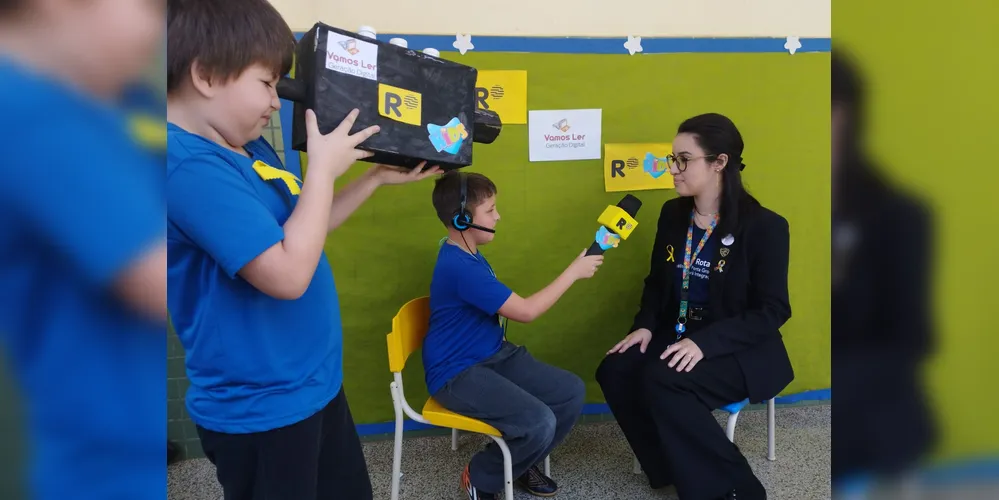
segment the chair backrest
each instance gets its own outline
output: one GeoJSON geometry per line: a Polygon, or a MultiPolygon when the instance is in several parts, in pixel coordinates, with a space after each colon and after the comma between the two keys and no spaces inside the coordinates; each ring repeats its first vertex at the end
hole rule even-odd
{"type": "Polygon", "coordinates": [[[392,321],[392,331],[387,336],[390,372],[402,372],[408,358],[411,354],[420,348],[429,326],[430,311],[429,306],[429,297],[422,297],[411,300],[402,306],[392,321]]]}

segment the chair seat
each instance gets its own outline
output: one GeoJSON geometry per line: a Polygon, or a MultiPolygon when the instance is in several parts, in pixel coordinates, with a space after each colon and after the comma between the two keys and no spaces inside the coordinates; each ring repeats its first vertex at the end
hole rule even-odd
{"type": "Polygon", "coordinates": [[[437,426],[490,435],[500,437],[501,433],[495,428],[479,420],[463,416],[446,409],[432,398],[429,398],[422,409],[422,416],[430,423],[437,426]]]}
{"type": "Polygon", "coordinates": [[[731,414],[740,412],[741,410],[749,404],[749,398],[745,399],[745,400],[727,405],[722,407],[721,409],[731,414]]]}

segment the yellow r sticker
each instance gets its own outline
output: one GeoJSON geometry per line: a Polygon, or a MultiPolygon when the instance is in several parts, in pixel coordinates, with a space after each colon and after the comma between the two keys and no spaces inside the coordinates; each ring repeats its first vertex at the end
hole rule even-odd
{"type": "Polygon", "coordinates": [[[388,85],[379,82],[379,114],[390,119],[415,126],[422,126],[422,95],[419,93],[388,85]]]}

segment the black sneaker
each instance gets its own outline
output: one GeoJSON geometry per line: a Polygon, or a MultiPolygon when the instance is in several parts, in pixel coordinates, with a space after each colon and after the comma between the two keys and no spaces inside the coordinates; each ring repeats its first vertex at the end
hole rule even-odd
{"type": "Polygon", "coordinates": [[[540,467],[535,465],[530,468],[521,476],[516,481],[517,484],[533,495],[544,497],[550,497],[555,495],[558,491],[558,487],[554,480],[544,475],[540,467]]]}
{"type": "Polygon", "coordinates": [[[481,492],[471,485],[469,470],[467,464],[461,475],[461,487],[467,494],[469,500],[498,500],[500,497],[496,494],[481,492]]]}

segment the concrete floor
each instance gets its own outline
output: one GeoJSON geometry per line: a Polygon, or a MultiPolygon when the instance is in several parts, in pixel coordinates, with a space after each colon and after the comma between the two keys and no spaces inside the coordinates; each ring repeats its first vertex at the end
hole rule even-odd
{"type": "MultiPolygon", "coordinates": [[[[766,461],[766,410],[741,412],[734,439],[768,491],[768,498],[778,500],[813,500],[830,498],[829,472],[830,468],[829,447],[831,432],[830,405],[777,408],[776,462],[766,461]]],[[[551,458],[552,476],[560,485],[559,499],[616,499],[677,499],[673,488],[657,491],[650,490],[643,475],[632,473],[632,455],[618,427],[612,421],[578,425],[551,458]]],[[[438,436],[411,438],[404,441],[401,498],[413,500],[463,500],[465,496],[458,486],[458,475],[470,457],[486,441],[480,436],[462,434],[457,452],[450,450],[450,436],[438,436]]],[[[217,500],[223,497],[214,475],[214,468],[207,460],[199,459],[174,464],[168,471],[168,500],[217,500]]],[[[376,499],[390,499],[392,441],[365,442],[365,451],[376,499]]],[[[516,500],[536,498],[518,490],[516,500]]],[[[718,413],[719,426],[724,424],[725,414],[718,413]]]]}

